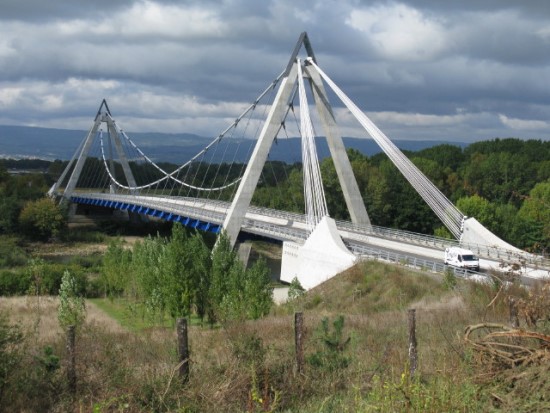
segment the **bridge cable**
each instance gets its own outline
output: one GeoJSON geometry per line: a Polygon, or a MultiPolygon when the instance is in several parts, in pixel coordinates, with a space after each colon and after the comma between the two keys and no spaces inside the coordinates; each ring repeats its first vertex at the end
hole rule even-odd
{"type": "Polygon", "coordinates": [[[129,190],[139,190],[151,187],[167,179],[173,179],[181,185],[200,191],[220,191],[235,185],[242,178],[239,178],[232,182],[217,188],[204,188],[186,183],[174,177],[184,168],[190,165],[224,137],[227,132],[236,126],[245,115],[256,107],[261,99],[268,93],[273,90],[282,77],[284,73],[283,71],[260,95],[239,117],[216,138],[202,150],[188,161],[169,174],[161,168],[141,151],[122,129],[120,129],[110,114],[106,114],[113,122],[116,128],[120,131],[122,136],[139,152],[144,159],[162,173],[164,176],[151,183],[142,185],[137,185],[131,188],[130,186],[121,184],[118,180],[113,179],[114,183],[121,188],[129,190]]]}
{"type": "Polygon", "coordinates": [[[310,115],[308,103],[304,85],[303,76],[300,59],[297,59],[298,65],[298,84],[299,90],[302,151],[304,182],[304,195],[306,207],[306,215],[307,223],[311,232],[324,216],[328,216],[328,212],[321,175],[315,142],[315,135],[310,115]]]}
{"type": "Polygon", "coordinates": [[[379,145],[396,166],[446,226],[455,237],[459,239],[461,235],[461,227],[464,216],[445,196],[438,188],[421,173],[418,169],[376,126],[334,83],[309,57],[308,62],[313,65],[322,77],[347,107],[363,127],[379,145]]]}
{"type": "MultiPolygon", "coordinates": [[[[209,148],[215,143],[219,141],[224,136],[220,136],[188,161],[170,173],[166,172],[142,152],[136,144],[130,139],[126,133],[119,129],[121,133],[130,143],[147,161],[151,165],[161,172],[163,176],[155,181],[144,185],[136,185],[134,188],[127,185],[124,185],[117,180],[109,173],[115,184],[121,188],[129,190],[139,190],[152,187],[168,179],[171,179],[183,186],[201,191],[212,191],[224,189],[227,187],[234,185],[240,180],[240,178],[224,187],[216,188],[204,188],[186,183],[174,177],[178,173],[184,168],[190,165],[200,157],[204,155],[209,148]]],[[[104,151],[102,151],[102,156],[104,157],[104,151]]]]}

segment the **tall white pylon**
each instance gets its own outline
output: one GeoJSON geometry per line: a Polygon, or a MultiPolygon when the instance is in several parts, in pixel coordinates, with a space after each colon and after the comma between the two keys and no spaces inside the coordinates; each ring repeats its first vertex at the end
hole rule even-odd
{"type": "MultiPolygon", "coordinates": [[[[266,120],[239,186],[226,216],[223,226],[233,245],[235,244],[264,165],[273,142],[284,122],[298,79],[298,55],[303,46],[306,50],[308,59],[316,60],[307,33],[303,32],[300,36],[292,54],[282,79],[274,101],[266,120]]],[[[339,131],[321,80],[319,76],[306,74],[309,78],[311,88],[339,180],[352,221],[357,224],[371,225],[365,206],[339,131]]]]}
{"type": "MultiPolygon", "coordinates": [[[[50,192],[55,192],[60,184],[61,184],[72,167],[75,164],[73,171],[65,188],[63,194],[64,199],[69,200],[74,192],[92,144],[102,123],[106,123],[109,135],[114,142],[116,151],[124,174],[129,186],[136,187],[136,182],[123,149],[118,130],[114,120],[111,115],[109,108],[104,98],[95,117],[94,123],[83,142],[77,151],[50,192]]],[[[111,168],[113,168],[112,153],[111,153],[111,168]]],[[[109,147],[111,152],[111,142],[109,142],[109,147]]],[[[114,173],[114,169],[110,172],[114,173]]]]}

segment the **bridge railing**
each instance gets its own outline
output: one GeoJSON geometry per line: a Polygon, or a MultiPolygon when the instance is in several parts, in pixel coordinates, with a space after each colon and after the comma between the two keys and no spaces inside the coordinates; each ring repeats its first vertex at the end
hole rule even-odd
{"type": "MultiPolygon", "coordinates": [[[[517,252],[495,247],[477,244],[461,244],[456,240],[382,227],[357,224],[345,221],[336,221],[339,230],[353,233],[365,238],[365,242],[368,242],[368,236],[374,236],[380,238],[413,244],[443,250],[448,247],[459,246],[469,249],[481,257],[506,262],[516,262],[528,264],[535,267],[550,268],[550,260],[538,255],[517,252]]],[[[158,198],[154,196],[145,196],[147,200],[147,206],[160,209],[176,214],[182,214],[182,208],[196,218],[218,223],[222,223],[230,203],[225,201],[180,197],[170,197],[158,198]],[[203,210],[198,204],[203,203],[209,207],[203,210]]],[[[257,230],[257,233],[266,232],[273,235],[278,239],[289,238],[299,242],[307,239],[307,233],[301,229],[290,228],[290,225],[305,224],[306,219],[304,214],[290,212],[261,207],[250,206],[248,212],[288,221],[287,226],[274,224],[247,219],[244,224],[248,230],[257,230]]],[[[98,199],[104,199],[117,200],[121,202],[128,202],[133,196],[103,193],[81,193],[80,196],[87,196],[98,199]]],[[[140,197],[142,202],[144,197],[140,197]]]]}
{"type": "Polygon", "coordinates": [[[386,239],[403,241],[418,245],[429,246],[436,248],[443,249],[450,247],[459,247],[469,249],[480,257],[492,259],[499,261],[525,263],[537,267],[546,268],[550,268],[550,259],[546,258],[542,256],[525,252],[519,252],[493,246],[489,246],[481,244],[465,243],[461,243],[457,240],[427,235],[406,231],[374,226],[360,225],[344,221],[337,221],[338,228],[344,230],[360,234],[371,235],[386,239]]]}
{"type": "MultiPolygon", "coordinates": [[[[183,205],[177,202],[175,198],[171,199],[169,198],[156,200],[153,196],[148,199],[135,199],[136,204],[152,209],[155,209],[176,215],[188,214],[194,218],[219,224],[223,223],[225,217],[225,213],[211,210],[191,205],[183,205]]],[[[128,203],[135,202],[133,198],[126,195],[113,194],[79,193],[78,196],[85,198],[106,200],[123,203],[128,203]]]]}
{"type": "Polygon", "coordinates": [[[366,246],[367,245],[346,242],[346,246],[356,255],[375,259],[411,267],[425,271],[429,271],[437,273],[443,273],[450,271],[456,276],[466,278],[473,276],[485,281],[490,281],[490,277],[485,274],[480,273],[467,270],[461,268],[446,266],[442,262],[415,257],[386,250],[378,249],[366,246]]]}
{"type": "Polygon", "coordinates": [[[281,227],[280,225],[263,222],[250,219],[245,219],[243,225],[248,231],[256,233],[262,235],[271,234],[275,238],[281,240],[287,240],[291,239],[297,242],[301,242],[307,240],[307,234],[305,231],[288,227],[281,227]]]}

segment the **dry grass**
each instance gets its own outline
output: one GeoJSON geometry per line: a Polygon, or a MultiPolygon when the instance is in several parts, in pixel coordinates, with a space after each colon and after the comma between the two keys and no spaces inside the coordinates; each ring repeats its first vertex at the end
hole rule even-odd
{"type": "MultiPolygon", "coordinates": [[[[9,316],[10,322],[19,326],[25,331],[33,331],[41,344],[53,341],[64,333],[59,325],[57,317],[58,305],[58,298],[53,296],[28,296],[20,297],[2,297],[0,300],[0,311],[5,311],[9,316]]],[[[120,333],[125,331],[117,321],[108,316],[94,304],[87,300],[86,303],[86,323],[101,326],[107,333],[120,333]]]]}
{"type": "MultiPolygon", "coordinates": [[[[505,322],[507,317],[504,293],[488,307],[496,292],[491,286],[461,284],[453,291],[446,290],[438,279],[380,263],[365,263],[313,290],[297,301],[275,309],[271,315],[261,320],[230,324],[217,328],[189,326],[191,376],[188,385],[181,384],[177,374],[176,335],[173,329],[151,328],[138,333],[128,332],[91,303],[87,304],[87,322],[77,339],[78,389],[77,410],[144,412],[154,411],[233,412],[253,411],[318,412],[323,411],[366,412],[377,406],[384,411],[403,411],[407,398],[419,397],[433,403],[421,409],[405,408],[411,411],[469,411],[490,406],[471,379],[471,366],[468,362],[468,351],[462,339],[463,328],[475,321],[505,322]],[[341,313],[346,317],[342,340],[351,339],[343,354],[351,360],[348,367],[331,371],[307,363],[303,375],[296,372],[294,356],[294,311],[304,312],[306,357],[325,348],[316,333],[323,317],[333,320],[341,313]],[[419,352],[419,382],[402,384],[402,373],[407,370],[408,350],[406,309],[415,307],[417,311],[417,336],[419,352]]],[[[57,301],[50,297],[34,298],[1,298],[0,307],[9,310],[12,320],[32,330],[39,318],[36,348],[52,342],[59,355],[64,356],[63,335],[57,324],[57,301]]],[[[53,403],[58,411],[67,411],[66,397],[53,403]]]]}
{"type": "Polygon", "coordinates": [[[22,330],[28,333],[32,333],[36,340],[37,345],[41,345],[45,343],[50,343],[56,340],[63,334],[57,319],[57,313],[58,301],[56,297],[44,296],[27,296],[25,297],[2,297],[0,300],[0,311],[3,310],[8,313],[10,322],[22,328],[22,330]]]}

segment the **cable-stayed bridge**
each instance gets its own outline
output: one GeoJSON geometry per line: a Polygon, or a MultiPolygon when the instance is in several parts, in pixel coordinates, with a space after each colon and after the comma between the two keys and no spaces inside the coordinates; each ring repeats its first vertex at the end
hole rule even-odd
{"type": "MultiPolygon", "coordinates": [[[[284,241],[281,280],[290,281],[296,276],[304,287],[310,288],[351,266],[360,255],[376,255],[376,251],[395,251],[441,262],[444,248],[455,244],[471,249],[482,258],[482,267],[494,267],[501,261],[522,263],[531,276],[545,276],[550,265],[540,257],[526,253],[501,240],[472,218],[464,216],[428,178],[423,174],[349,98],[318,65],[306,32],[302,33],[285,69],[243,113],[190,160],[172,170],[150,159],[116,122],[105,100],[101,104],[90,130],[50,193],[74,204],[93,205],[125,211],[131,214],[177,222],[203,230],[219,232],[223,229],[234,245],[241,231],[284,241]],[[330,104],[326,86],[342,103],[415,189],[454,237],[455,241],[382,228],[372,225],[351,167],[340,133],[335,112],[330,104]],[[302,154],[296,154],[302,167],[303,193],[298,201],[305,208],[304,215],[251,205],[257,184],[278,178],[273,163],[268,162],[270,150],[274,144],[282,144],[291,133],[301,137],[302,154]],[[327,206],[315,142],[316,132],[314,125],[320,125],[327,140],[351,222],[337,222],[331,218],[327,206]],[[233,139],[244,145],[250,143],[248,163],[237,162],[227,143],[233,139]],[[214,153],[223,155],[224,163],[209,162],[214,153]],[[316,111],[310,112],[310,98],[316,111]]],[[[288,193],[288,199],[297,195],[288,193]]]]}

